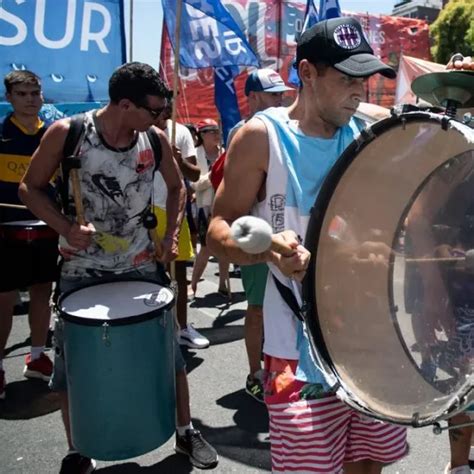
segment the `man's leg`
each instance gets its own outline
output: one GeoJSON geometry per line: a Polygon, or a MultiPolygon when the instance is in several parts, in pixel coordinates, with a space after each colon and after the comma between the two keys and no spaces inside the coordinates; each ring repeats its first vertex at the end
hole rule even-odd
{"type": "Polygon", "coordinates": [[[263,402],[263,393],[261,363],[261,359],[263,340],[263,305],[268,269],[267,264],[257,264],[259,265],[241,266],[241,276],[243,285],[248,303],[245,319],[244,334],[250,372],[247,377],[246,384],[246,392],[258,401],[263,402]]]}
{"type": "Polygon", "coordinates": [[[188,346],[188,347],[196,349],[203,349],[209,347],[210,341],[196,330],[192,325],[187,325],[187,297],[186,261],[176,261],[175,264],[177,287],[178,287],[177,304],[176,308],[177,312],[177,318],[180,330],[179,344],[188,346]]]}
{"type": "Polygon", "coordinates": [[[29,288],[30,300],[29,315],[29,322],[31,333],[31,343],[32,347],[45,347],[47,336],[50,324],[51,316],[50,300],[52,288],[52,283],[41,283],[33,285],[29,288]]]}
{"type": "Polygon", "coordinates": [[[261,370],[261,359],[263,335],[263,310],[262,306],[252,305],[249,304],[246,312],[245,319],[244,334],[250,374],[254,374],[261,370]]]}
{"type": "Polygon", "coordinates": [[[201,247],[196,257],[193,268],[191,283],[191,288],[193,293],[196,294],[197,290],[197,286],[200,279],[207,265],[210,256],[210,252],[206,246],[201,245],[201,247]]]}
{"type": "Polygon", "coordinates": [[[211,468],[216,466],[218,462],[218,456],[216,451],[203,437],[199,430],[194,428],[191,419],[189,390],[186,371],[184,367],[184,362],[178,345],[175,352],[176,376],[176,410],[177,428],[175,446],[176,452],[189,456],[190,463],[199,468],[211,468]]]}
{"type": "Polygon", "coordinates": [[[177,317],[180,329],[185,329],[187,326],[187,286],[186,265],[186,261],[175,261],[175,274],[177,286],[177,291],[178,291],[176,308],[177,312],[177,317]]]}
{"type": "Polygon", "coordinates": [[[40,283],[32,285],[29,289],[30,298],[29,315],[29,322],[31,334],[31,353],[26,357],[24,373],[25,377],[30,378],[37,378],[45,381],[49,381],[53,368],[51,360],[44,354],[44,350],[46,342],[51,316],[50,299],[52,287],[52,283],[40,283]]]}
{"type": "Polygon", "coordinates": [[[0,399],[5,399],[5,387],[6,383],[3,365],[4,353],[9,335],[11,331],[13,316],[13,310],[16,299],[17,293],[16,291],[10,291],[6,292],[0,292],[0,399]]]}
{"type": "MultiPolygon", "coordinates": [[[[453,428],[448,431],[451,457],[449,466],[446,470],[447,473],[452,472],[461,473],[463,472],[462,467],[466,473],[470,473],[469,464],[469,455],[471,444],[472,425],[467,427],[459,428],[453,428]]],[[[448,420],[449,426],[457,425],[470,422],[470,418],[466,413],[461,413],[454,416],[448,420]]]]}
{"type": "Polygon", "coordinates": [[[368,460],[363,460],[358,462],[348,463],[344,463],[344,474],[380,474],[383,468],[383,464],[379,462],[368,460]]]}
{"type": "Polygon", "coordinates": [[[246,392],[256,400],[263,403],[264,399],[263,382],[262,384],[263,372],[261,368],[261,361],[263,337],[263,311],[261,306],[253,305],[249,304],[245,316],[244,335],[249,367],[249,373],[246,380],[246,392]]]}
{"type": "Polygon", "coordinates": [[[7,292],[0,292],[0,360],[3,360],[5,347],[12,327],[13,314],[13,310],[16,299],[17,291],[9,291],[7,292]]]}

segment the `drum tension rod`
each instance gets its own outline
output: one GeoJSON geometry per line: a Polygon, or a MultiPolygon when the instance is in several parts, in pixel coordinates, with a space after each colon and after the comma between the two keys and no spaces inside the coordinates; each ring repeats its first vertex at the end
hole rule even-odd
{"type": "Polygon", "coordinates": [[[470,422],[454,425],[448,425],[444,427],[443,428],[439,422],[434,423],[433,428],[433,433],[436,435],[442,434],[443,431],[471,426],[474,426],[474,420],[470,422]]]}

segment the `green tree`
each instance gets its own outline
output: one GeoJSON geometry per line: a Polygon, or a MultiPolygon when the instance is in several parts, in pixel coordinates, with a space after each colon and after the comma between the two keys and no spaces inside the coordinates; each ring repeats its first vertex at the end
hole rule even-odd
{"type": "Polygon", "coordinates": [[[437,19],[430,27],[430,33],[433,40],[433,45],[431,52],[434,60],[439,63],[447,63],[450,58],[454,53],[458,52],[466,56],[474,55],[474,0],[450,0],[437,19]]]}

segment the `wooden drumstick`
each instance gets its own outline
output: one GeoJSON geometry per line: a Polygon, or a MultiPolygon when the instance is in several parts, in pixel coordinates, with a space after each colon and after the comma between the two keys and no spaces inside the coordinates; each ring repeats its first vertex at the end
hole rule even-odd
{"type": "Polygon", "coordinates": [[[284,256],[290,256],[294,254],[294,249],[288,245],[276,239],[273,234],[271,226],[265,220],[252,216],[244,216],[234,221],[231,227],[231,234],[233,239],[242,250],[248,253],[253,254],[262,253],[268,250],[272,250],[284,256]]]}
{"type": "Polygon", "coordinates": [[[78,173],[78,169],[73,167],[70,171],[70,176],[72,185],[72,189],[75,206],[76,212],[76,219],[79,225],[86,225],[84,214],[84,210],[82,201],[82,197],[79,178],[78,173]]]}
{"type": "Polygon", "coordinates": [[[406,258],[405,261],[407,263],[428,263],[447,262],[447,263],[451,262],[466,261],[466,257],[424,257],[420,258],[406,258]]]}
{"type": "Polygon", "coordinates": [[[16,209],[27,209],[27,206],[23,205],[16,204],[0,203],[0,207],[16,209]]]}

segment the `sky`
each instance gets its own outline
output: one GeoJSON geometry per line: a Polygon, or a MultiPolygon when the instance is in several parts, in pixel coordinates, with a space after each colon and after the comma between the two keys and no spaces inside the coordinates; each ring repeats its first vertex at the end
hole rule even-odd
{"type": "MultiPolygon", "coordinates": [[[[138,61],[145,62],[156,68],[159,66],[159,61],[161,38],[162,10],[160,0],[133,0],[133,52],[132,59],[138,61]]],[[[394,0],[338,0],[342,10],[357,12],[366,12],[376,14],[390,14],[396,1],[394,0]]],[[[129,37],[130,13],[130,0],[125,0],[125,11],[127,38],[129,37]]],[[[319,1],[315,1],[317,6],[319,1]]]]}

